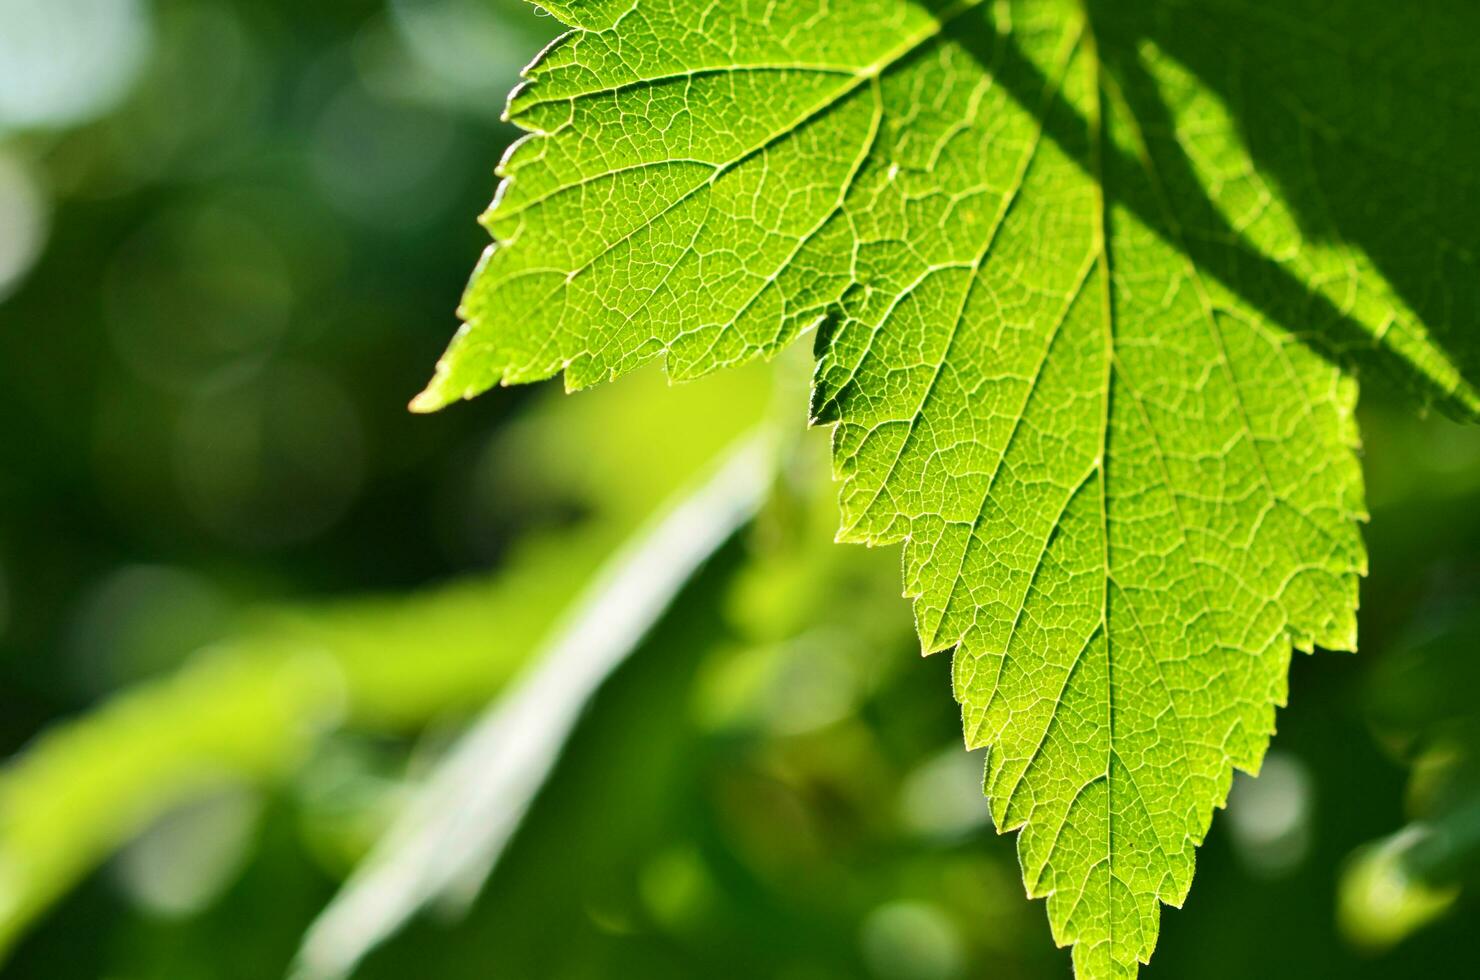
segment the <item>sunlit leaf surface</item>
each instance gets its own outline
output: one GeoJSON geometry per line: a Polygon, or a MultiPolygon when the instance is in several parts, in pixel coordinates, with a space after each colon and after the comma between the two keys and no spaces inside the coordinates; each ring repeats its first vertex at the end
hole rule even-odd
{"type": "Polygon", "coordinates": [[[1133,976],[1155,946],[1161,902],[1181,904],[1191,883],[1194,854],[1236,768],[1257,768],[1274,726],[1292,648],[1355,649],[1357,580],[1365,570],[1353,368],[1363,362],[1458,417],[1480,412],[1470,319],[1480,301],[1475,235],[1473,46],[1480,20],[1473,4],[1430,2],[1393,12],[1374,3],[974,0],[544,0],[573,30],[532,65],[508,112],[530,135],[503,160],[504,183],[484,220],[495,238],[464,297],[464,326],[415,408],[429,410],[496,385],[563,375],[573,389],[614,377],[657,357],[679,378],[768,355],[804,332],[816,331],[815,421],[833,424],[846,540],[904,544],[905,581],[926,650],[952,649],[968,745],[990,747],[986,788],[998,827],[1018,830],[1023,873],[1084,978],[1133,976]]]}

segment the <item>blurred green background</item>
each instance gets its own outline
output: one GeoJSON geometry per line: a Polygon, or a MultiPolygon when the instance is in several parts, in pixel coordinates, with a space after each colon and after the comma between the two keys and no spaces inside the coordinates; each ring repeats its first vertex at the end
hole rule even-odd
{"type": "MultiPolygon", "coordinates": [[[[405,412],[451,332],[459,289],[487,239],[473,220],[494,191],[493,166],[515,134],[498,120],[505,92],[558,26],[516,0],[0,0],[0,750],[0,976],[125,979],[327,977],[368,949],[356,977],[752,977],[905,980],[1068,977],[1039,905],[1024,900],[1011,840],[993,834],[979,788],[982,759],[963,753],[946,658],[919,659],[893,551],[835,546],[824,432],[802,433],[806,355],[675,389],[650,373],[581,396],[511,388],[429,418],[405,412]],[[743,524],[676,593],[628,561],[753,426],[771,434],[743,524]],[[319,928],[302,956],[306,932],[357,870],[400,854],[403,868],[457,868],[453,878],[384,893],[413,917],[406,928],[319,928]],[[549,663],[573,623],[627,659],[583,682],[595,698],[570,728],[527,677],[549,663]],[[454,747],[481,713],[514,707],[549,725],[554,761],[505,729],[457,771],[454,747]],[[613,583],[649,590],[666,611],[652,627],[579,613],[613,583]],[[499,820],[518,828],[499,856],[459,849],[499,820]],[[496,782],[494,759],[526,760],[523,780],[496,782]],[[446,839],[426,813],[463,819],[446,839]],[[419,832],[434,863],[403,846],[419,832]],[[440,797],[436,772],[458,776],[440,797]]],[[[1480,811],[1480,434],[1436,418],[1418,419],[1377,390],[1363,404],[1372,572],[1363,589],[1362,654],[1298,656],[1280,731],[1259,780],[1241,775],[1203,850],[1187,910],[1167,910],[1151,978],[1471,976],[1480,811]]]]}

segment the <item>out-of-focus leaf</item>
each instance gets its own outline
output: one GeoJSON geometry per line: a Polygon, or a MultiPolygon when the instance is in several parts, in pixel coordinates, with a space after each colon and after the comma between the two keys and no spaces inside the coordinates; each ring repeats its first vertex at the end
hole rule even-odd
{"type": "Polygon", "coordinates": [[[764,374],[670,389],[658,377],[595,402],[552,397],[511,437],[506,451],[528,480],[559,472],[563,491],[573,490],[591,511],[575,525],[540,533],[516,548],[499,572],[401,597],[373,597],[265,609],[250,617],[233,639],[203,653],[175,674],[128,691],[89,714],[44,733],[0,771],[0,948],[101,858],[170,808],[232,782],[276,779],[291,771],[324,732],[340,724],[394,730],[413,728],[441,714],[475,709],[504,687],[529,659],[617,546],[644,525],[655,508],[707,467],[735,436],[766,413],[768,399],[764,374]],[[675,401],[686,406],[677,420],[671,415],[675,401]],[[674,436],[655,446],[657,431],[674,436]]]}
{"type": "Polygon", "coordinates": [[[1449,814],[1439,825],[1417,823],[1356,853],[1342,878],[1338,898],[1338,920],[1345,935],[1356,945],[1376,950],[1391,946],[1450,911],[1460,894],[1460,887],[1451,881],[1444,881],[1446,868],[1464,851],[1472,851],[1480,841],[1480,813],[1449,814]]]}
{"type": "Polygon", "coordinates": [[[1426,639],[1401,648],[1377,665],[1367,691],[1367,713],[1380,738],[1413,766],[1406,799],[1411,823],[1358,851],[1342,876],[1338,905],[1339,921],[1347,937],[1359,945],[1378,948],[1389,947],[1451,910],[1480,865],[1480,711],[1474,694],[1480,681],[1480,659],[1473,655],[1480,635],[1480,617],[1464,615],[1426,639]]]}

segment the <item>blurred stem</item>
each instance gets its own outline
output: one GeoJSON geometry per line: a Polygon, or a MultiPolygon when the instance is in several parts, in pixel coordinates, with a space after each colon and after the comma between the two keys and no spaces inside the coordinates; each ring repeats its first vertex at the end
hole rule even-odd
{"type": "Polygon", "coordinates": [[[1399,858],[1408,875],[1431,885],[1449,885],[1458,880],[1480,850],[1480,796],[1475,796],[1460,806],[1421,824],[1425,832],[1415,837],[1410,845],[1401,852],[1399,858]]]}
{"type": "Polygon", "coordinates": [[[466,897],[478,891],[554,764],[587,700],[637,645],[697,569],[756,512],[771,482],[776,452],[772,431],[764,429],[741,440],[704,484],[681,497],[607,563],[561,628],[521,677],[454,746],[384,838],[308,931],[293,975],[308,980],[347,977],[363,957],[429,902],[454,894],[466,897]]]}

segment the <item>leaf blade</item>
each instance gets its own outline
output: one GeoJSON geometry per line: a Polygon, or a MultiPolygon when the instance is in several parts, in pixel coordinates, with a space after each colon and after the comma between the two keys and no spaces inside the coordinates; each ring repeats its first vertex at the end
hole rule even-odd
{"type": "MultiPolygon", "coordinates": [[[[1348,194],[1364,184],[1314,164],[1302,179],[1233,106],[1243,88],[1278,105],[1275,123],[1309,146],[1350,142],[1340,100],[1241,74],[1280,5],[1154,3],[1132,13],[1104,3],[854,0],[776,5],[642,0],[589,6],[513,100],[513,118],[534,132],[505,162],[505,183],[486,221],[499,242],[469,287],[468,326],[425,396],[429,408],[488,386],[563,374],[570,389],[609,379],[655,357],[681,378],[769,354],[817,327],[813,421],[832,425],[845,540],[904,544],[904,583],[926,652],[951,648],[968,744],[991,746],[986,785],[998,826],[1017,830],[1028,892],[1047,898],[1056,940],[1073,944],[1081,977],[1132,976],[1154,947],[1161,901],[1180,905],[1191,882],[1194,854],[1236,768],[1257,769],[1283,701],[1292,649],[1355,649],[1358,581],[1366,570],[1353,363],[1375,363],[1425,400],[1463,417],[1480,415],[1476,357],[1457,313],[1413,285],[1411,270],[1376,246],[1355,207],[1321,200],[1328,183],[1348,194]],[[544,284],[538,295],[508,285],[526,271],[544,284]]],[[[1451,228],[1424,256],[1474,264],[1451,228]]],[[[1314,57],[1334,74],[1346,62],[1319,50],[1314,57]]]]}

